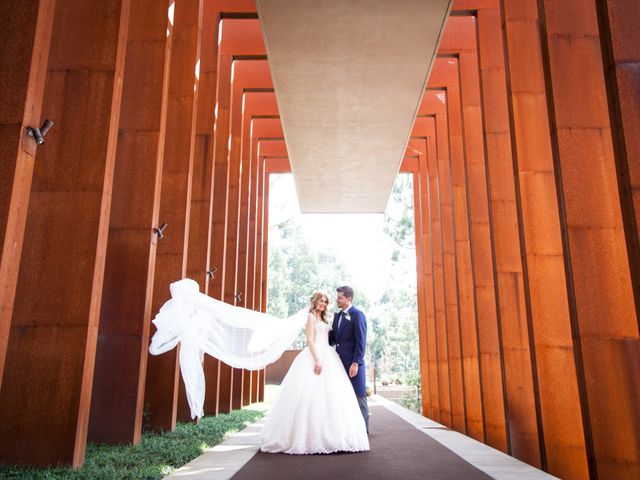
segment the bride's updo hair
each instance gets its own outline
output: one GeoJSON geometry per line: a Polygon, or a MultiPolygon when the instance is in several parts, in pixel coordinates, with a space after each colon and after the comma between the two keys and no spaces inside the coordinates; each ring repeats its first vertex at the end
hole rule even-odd
{"type": "Polygon", "coordinates": [[[310,306],[309,311],[313,313],[316,309],[319,301],[324,297],[327,302],[327,308],[320,313],[321,320],[328,324],[327,315],[327,311],[328,307],[329,299],[328,295],[321,291],[316,291],[312,296],[310,300],[310,306]]]}

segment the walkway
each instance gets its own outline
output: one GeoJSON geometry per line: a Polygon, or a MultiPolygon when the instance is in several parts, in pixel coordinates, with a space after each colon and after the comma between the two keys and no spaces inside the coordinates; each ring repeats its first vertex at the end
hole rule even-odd
{"type": "Polygon", "coordinates": [[[218,480],[233,478],[237,480],[274,479],[282,478],[311,480],[332,478],[349,479],[385,479],[389,478],[443,480],[463,479],[468,480],[501,479],[508,480],[551,479],[556,478],[459,433],[401,407],[379,396],[375,396],[370,401],[371,419],[370,452],[357,454],[345,454],[298,456],[279,454],[266,454],[259,452],[260,432],[263,421],[258,422],[237,433],[172,474],[168,479],[193,480],[207,479],[218,480]]]}

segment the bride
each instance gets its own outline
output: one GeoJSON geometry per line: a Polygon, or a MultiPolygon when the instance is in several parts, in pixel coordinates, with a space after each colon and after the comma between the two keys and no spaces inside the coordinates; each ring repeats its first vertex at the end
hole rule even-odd
{"type": "Polygon", "coordinates": [[[282,383],[280,393],[266,421],[263,431],[262,451],[272,453],[305,454],[368,451],[369,445],[365,424],[352,386],[338,355],[328,342],[329,326],[327,316],[328,296],[318,291],[312,297],[305,329],[307,346],[295,359],[282,383]]]}
{"type": "Polygon", "coordinates": [[[192,418],[204,416],[205,377],[202,364],[204,352],[233,367],[257,371],[278,359],[298,335],[304,324],[308,345],[295,359],[283,381],[279,397],[266,421],[263,433],[262,451],[298,454],[368,451],[369,445],[365,423],[350,381],[337,353],[328,343],[329,326],[326,315],[328,297],[322,293],[313,294],[310,306],[286,319],[280,319],[267,314],[227,304],[201,293],[195,280],[185,278],[170,285],[172,299],[165,303],[153,321],[157,329],[153,336],[149,350],[151,354],[158,355],[168,351],[180,344],[179,361],[192,418]]]}

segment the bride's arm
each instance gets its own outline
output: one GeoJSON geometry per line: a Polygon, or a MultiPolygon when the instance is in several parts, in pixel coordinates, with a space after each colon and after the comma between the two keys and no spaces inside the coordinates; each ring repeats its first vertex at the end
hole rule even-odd
{"type": "Polygon", "coordinates": [[[316,319],[312,313],[309,313],[305,329],[307,344],[310,351],[314,359],[314,371],[316,374],[320,374],[322,369],[316,349],[314,344],[315,330],[315,323],[316,319]]]}

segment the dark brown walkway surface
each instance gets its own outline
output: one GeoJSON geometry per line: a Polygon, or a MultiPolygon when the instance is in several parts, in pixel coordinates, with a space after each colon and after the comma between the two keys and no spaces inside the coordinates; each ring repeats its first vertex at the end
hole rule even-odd
{"type": "Polygon", "coordinates": [[[370,433],[370,451],[363,453],[320,455],[295,455],[258,453],[234,476],[232,480],[281,479],[381,479],[399,478],[405,480],[417,479],[442,480],[485,480],[491,478],[457,455],[380,405],[371,405],[370,433]]]}

